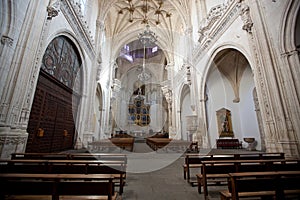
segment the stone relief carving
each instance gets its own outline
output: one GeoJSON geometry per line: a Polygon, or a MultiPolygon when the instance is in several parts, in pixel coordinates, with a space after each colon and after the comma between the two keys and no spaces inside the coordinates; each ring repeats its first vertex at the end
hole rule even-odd
{"type": "Polygon", "coordinates": [[[48,34],[49,29],[49,25],[51,22],[50,20],[46,20],[45,19],[44,24],[41,34],[41,38],[39,43],[37,52],[35,56],[34,63],[34,67],[32,71],[31,77],[29,81],[29,83],[27,87],[26,101],[25,101],[23,106],[22,106],[20,119],[19,120],[19,124],[22,125],[27,126],[27,123],[29,119],[30,112],[30,108],[34,94],[36,83],[36,82],[38,78],[40,66],[40,61],[44,52],[42,52],[43,47],[47,44],[45,44],[46,39],[45,38],[48,34]]]}
{"type": "Polygon", "coordinates": [[[56,17],[57,16],[59,12],[60,2],[57,0],[50,0],[49,5],[47,7],[47,11],[48,15],[47,19],[50,20],[54,17],[56,17]]]}
{"type": "Polygon", "coordinates": [[[58,15],[59,9],[58,11],[55,7],[49,6],[47,8],[48,15],[47,19],[50,20],[54,17],[56,17],[58,15]]]}
{"type": "Polygon", "coordinates": [[[206,38],[208,34],[207,33],[211,28],[217,21],[222,15],[224,11],[225,8],[224,5],[219,5],[217,6],[212,8],[208,14],[208,17],[200,23],[200,27],[198,32],[200,35],[199,40],[197,41],[201,42],[204,38],[206,38]]]}
{"type": "Polygon", "coordinates": [[[250,15],[250,10],[249,6],[243,3],[241,5],[240,11],[240,15],[242,20],[244,24],[242,28],[242,29],[247,31],[248,33],[252,33],[253,22],[250,15]]]}
{"type": "Polygon", "coordinates": [[[26,140],[27,142],[27,137],[13,136],[14,137],[10,136],[9,137],[5,135],[6,136],[0,136],[0,145],[14,145],[25,144],[26,140]]]}
{"type": "Polygon", "coordinates": [[[199,41],[199,43],[194,49],[193,55],[195,59],[199,60],[205,51],[217,38],[229,25],[232,21],[238,17],[238,12],[240,5],[241,4],[237,1],[233,0],[229,0],[224,3],[211,9],[210,13],[209,13],[207,18],[203,20],[200,24],[200,27],[198,31],[199,35],[198,43],[199,41]]]}
{"type": "Polygon", "coordinates": [[[262,104],[266,114],[266,120],[268,121],[272,121],[272,118],[270,114],[271,110],[270,111],[269,101],[268,97],[269,97],[265,83],[265,82],[262,69],[262,64],[260,60],[260,56],[255,42],[256,40],[253,34],[249,34],[249,39],[251,46],[253,54],[254,60],[255,58],[255,65],[256,67],[254,71],[256,72],[258,83],[260,90],[261,95],[263,99],[262,98],[263,102],[262,104]]]}
{"type": "Polygon", "coordinates": [[[97,60],[97,69],[96,80],[99,81],[100,79],[100,77],[102,69],[102,56],[100,55],[97,60]]]}
{"type": "Polygon", "coordinates": [[[4,45],[6,45],[10,47],[14,46],[13,45],[13,42],[14,40],[8,36],[2,35],[1,39],[1,43],[4,45]]]}
{"type": "Polygon", "coordinates": [[[82,46],[84,47],[91,58],[95,58],[95,42],[92,35],[84,16],[81,10],[80,4],[76,3],[75,4],[73,0],[63,0],[65,1],[61,1],[61,10],[64,15],[68,20],[73,29],[79,37],[78,38],[81,42],[82,46]]]}

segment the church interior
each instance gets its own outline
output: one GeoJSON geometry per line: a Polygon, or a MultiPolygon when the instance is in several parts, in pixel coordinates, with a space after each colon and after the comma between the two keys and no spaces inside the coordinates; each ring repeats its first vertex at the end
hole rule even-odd
{"type": "Polygon", "coordinates": [[[190,199],[226,199],[253,198],[300,199],[300,114],[300,1],[295,0],[61,0],[0,0],[0,188],[0,199],[124,199],[161,200],[190,199]]]}

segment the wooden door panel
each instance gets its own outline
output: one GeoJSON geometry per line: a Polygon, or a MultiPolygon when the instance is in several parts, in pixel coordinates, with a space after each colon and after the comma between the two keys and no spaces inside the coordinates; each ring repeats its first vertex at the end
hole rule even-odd
{"type": "MultiPolygon", "coordinates": [[[[75,130],[75,124],[73,118],[73,108],[77,109],[77,105],[72,105],[72,92],[61,86],[58,82],[54,80],[45,73],[41,72],[39,78],[31,112],[27,132],[28,130],[29,135],[26,152],[55,152],[67,149],[71,149],[73,145],[73,141],[75,130]],[[43,129],[44,133],[43,137],[38,137],[37,132],[39,128],[43,129]],[[65,130],[68,132],[67,136],[63,135],[65,130]]],[[[79,100],[75,98],[76,102],[79,102],[79,100]]]]}

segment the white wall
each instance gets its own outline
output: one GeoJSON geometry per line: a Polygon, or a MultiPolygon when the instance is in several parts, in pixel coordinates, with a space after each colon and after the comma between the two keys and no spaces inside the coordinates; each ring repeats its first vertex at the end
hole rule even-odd
{"type": "Polygon", "coordinates": [[[251,67],[247,67],[243,75],[243,77],[241,81],[240,90],[240,101],[239,105],[240,111],[241,134],[241,138],[248,137],[254,137],[255,139],[258,143],[257,149],[261,149],[261,140],[258,125],[255,108],[253,97],[253,90],[255,86],[254,83],[252,72],[250,68],[251,67]]]}
{"type": "Polygon", "coordinates": [[[207,81],[208,94],[207,109],[207,113],[208,129],[210,140],[212,147],[215,147],[216,140],[219,136],[218,132],[218,128],[216,116],[216,111],[222,108],[225,108],[231,111],[232,123],[234,137],[242,141],[244,137],[254,137],[258,142],[257,149],[261,149],[260,144],[261,143],[254,103],[252,94],[254,86],[254,82],[252,72],[249,66],[245,71],[241,80],[240,89],[240,103],[233,103],[234,93],[232,87],[227,79],[219,73],[220,72],[216,69],[211,73],[207,81]]]}

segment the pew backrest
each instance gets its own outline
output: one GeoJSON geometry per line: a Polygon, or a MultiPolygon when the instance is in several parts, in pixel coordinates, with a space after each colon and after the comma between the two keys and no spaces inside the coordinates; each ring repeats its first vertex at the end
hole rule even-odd
{"type": "Polygon", "coordinates": [[[300,179],[300,171],[273,171],[271,172],[247,172],[233,173],[229,173],[230,178],[228,183],[229,187],[229,191],[232,195],[232,200],[238,200],[242,192],[247,192],[248,197],[255,196],[259,192],[274,192],[276,199],[285,199],[286,190],[292,190],[299,194],[300,194],[300,187],[299,183],[300,179]]]}
{"type": "Polygon", "coordinates": [[[97,174],[91,174],[87,175],[79,174],[24,174],[18,173],[16,174],[12,173],[0,173],[0,198],[3,199],[7,195],[52,195],[52,200],[58,200],[60,195],[105,195],[108,200],[115,199],[116,195],[114,189],[113,176],[109,175],[97,174]]]}

